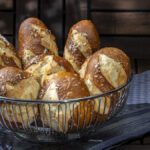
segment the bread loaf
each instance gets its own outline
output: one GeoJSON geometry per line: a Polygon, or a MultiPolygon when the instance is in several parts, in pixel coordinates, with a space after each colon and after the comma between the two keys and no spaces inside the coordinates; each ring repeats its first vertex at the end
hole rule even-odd
{"type": "Polygon", "coordinates": [[[43,54],[45,55],[41,55],[33,57],[26,66],[26,68],[25,68],[27,72],[31,73],[35,78],[36,79],[42,84],[42,79],[46,77],[46,76],[51,74],[54,73],[64,70],[68,71],[69,72],[73,72],[73,73],[75,72],[73,68],[69,62],[63,58],[58,56],[43,54]]]}
{"type": "Polygon", "coordinates": [[[43,22],[36,18],[29,18],[22,22],[21,26],[20,24],[19,33],[19,50],[18,54],[19,56],[22,60],[24,67],[28,62],[29,60],[35,56],[43,54],[49,54],[58,55],[58,49],[56,44],[54,35],[52,35],[50,31],[47,28],[43,22]]]}
{"type": "Polygon", "coordinates": [[[1,35],[0,36],[0,68],[7,66],[11,66],[21,68],[21,63],[19,59],[16,54],[16,52],[14,46],[10,43],[9,43],[7,39],[1,35]]]}
{"type": "MultiPolygon", "coordinates": [[[[127,81],[129,77],[130,73],[130,61],[127,55],[122,51],[117,48],[111,47],[107,47],[101,49],[91,56],[87,62],[83,65],[80,71],[80,77],[83,78],[89,90],[90,94],[90,95],[94,95],[101,94],[107,92],[108,92],[125,84],[127,81]]],[[[101,98],[100,101],[100,110],[99,107],[99,100],[95,98],[95,109],[94,107],[96,114],[99,110],[100,117],[104,112],[105,116],[109,111],[112,108],[109,108],[115,104],[118,99],[118,95],[117,94],[113,94],[110,101],[110,96],[107,96],[105,100],[105,98],[101,98]],[[106,105],[105,110],[104,109],[104,105],[105,107],[106,105]]]]}
{"type": "MultiPolygon", "coordinates": [[[[90,120],[92,110],[91,102],[87,103],[87,101],[80,101],[82,102],[69,103],[65,104],[65,103],[58,104],[56,103],[43,105],[40,106],[40,110],[41,120],[44,121],[45,126],[51,126],[53,130],[66,133],[66,132],[71,131],[85,127],[88,125],[90,120]],[[84,126],[84,122],[85,120],[85,124],[84,126]],[[88,104],[88,109],[87,107],[88,104]]],[[[86,86],[82,80],[81,80],[77,74],[70,73],[65,71],[62,71],[51,75],[47,78],[44,80],[42,89],[40,95],[41,100],[54,100],[52,101],[66,100],[76,98],[86,97],[89,96],[89,92],[86,86]]]]}
{"type": "Polygon", "coordinates": [[[64,54],[65,59],[67,59],[72,65],[75,71],[77,72],[80,70],[81,66],[88,57],[94,52],[99,49],[100,43],[98,32],[97,32],[95,27],[91,21],[87,20],[83,20],[73,25],[69,32],[65,47],[64,54]]]}
{"type": "MultiPolygon", "coordinates": [[[[23,71],[14,67],[7,67],[0,69],[0,96],[3,96],[23,100],[33,100],[37,99],[40,88],[39,84],[38,83],[30,74],[23,71]]],[[[1,122],[3,122],[4,127],[5,125],[4,121],[10,127],[17,128],[16,124],[15,123],[15,119],[19,128],[26,127],[34,121],[34,112],[36,117],[38,114],[38,108],[36,104],[30,104],[26,105],[25,103],[19,103],[9,102],[3,101],[5,102],[0,103],[0,106],[2,114],[4,118],[4,120],[2,120],[2,116],[0,116],[1,120],[1,122]],[[28,123],[28,118],[29,116],[29,121],[28,123]],[[27,118],[27,114],[28,112],[28,117],[27,118]],[[33,109],[34,106],[34,111],[33,109]],[[19,107],[20,105],[20,109],[19,107]],[[22,115],[22,119],[21,117],[22,115]]]]}

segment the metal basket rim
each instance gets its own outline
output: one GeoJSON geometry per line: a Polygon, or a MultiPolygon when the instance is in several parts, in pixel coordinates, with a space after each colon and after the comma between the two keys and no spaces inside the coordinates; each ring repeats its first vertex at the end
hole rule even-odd
{"type": "Polygon", "coordinates": [[[65,103],[78,102],[82,101],[91,100],[91,99],[93,100],[94,98],[103,97],[109,95],[118,91],[122,89],[123,88],[124,88],[129,85],[133,78],[133,73],[131,73],[131,74],[127,82],[127,83],[120,87],[115,89],[108,92],[102,93],[104,94],[99,94],[92,96],[85,97],[79,98],[70,99],[62,100],[56,100],[58,101],[54,100],[37,100],[39,99],[35,100],[30,100],[22,99],[24,100],[19,99],[11,98],[0,96],[0,101],[6,101],[11,102],[9,101],[13,102],[26,103],[40,104],[38,103],[42,104],[40,103],[44,104],[51,103],[65,103]]]}

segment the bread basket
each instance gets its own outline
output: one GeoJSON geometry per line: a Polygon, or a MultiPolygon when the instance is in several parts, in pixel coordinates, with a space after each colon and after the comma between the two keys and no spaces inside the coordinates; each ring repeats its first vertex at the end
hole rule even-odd
{"type": "MultiPolygon", "coordinates": [[[[2,112],[2,104],[0,108],[0,119],[1,117],[0,125],[5,129],[11,131],[17,136],[21,137],[27,140],[37,142],[53,142],[51,143],[65,142],[83,137],[89,135],[94,132],[96,128],[100,128],[102,124],[112,118],[121,111],[123,107],[126,102],[128,96],[130,85],[132,79],[132,75],[131,75],[127,83],[121,87],[118,88],[112,91],[105,93],[99,95],[82,98],[66,100],[52,101],[45,101],[35,100],[37,101],[25,100],[14,99],[12,98],[0,97],[1,104],[3,103],[3,107],[5,107],[2,112]],[[39,122],[37,116],[35,116],[34,106],[38,104],[42,105],[42,106],[46,105],[49,107],[49,111],[52,107],[52,105],[57,104],[58,120],[59,123],[59,113],[61,106],[62,105],[63,105],[65,118],[63,123],[65,128],[66,123],[67,111],[68,107],[73,107],[72,109],[74,110],[74,105],[75,107],[76,103],[80,103],[83,101],[87,101],[87,108],[89,102],[92,102],[93,107],[94,105],[94,99],[96,98],[99,102],[99,111],[100,111],[102,98],[105,99],[104,105],[105,103],[106,105],[106,97],[110,96],[110,106],[109,111],[106,116],[105,114],[105,118],[104,120],[105,104],[100,121],[98,118],[98,114],[93,124],[92,119],[93,115],[91,115],[90,121],[88,125],[85,127],[86,115],[85,115],[83,127],[79,129],[76,125],[76,129],[72,130],[72,128],[66,133],[59,132],[59,125],[57,128],[58,133],[51,128],[51,124],[53,121],[50,117],[49,122],[49,127],[45,127],[44,122],[44,121],[39,122]],[[17,119],[14,114],[15,112],[16,107],[18,107],[18,111],[19,111],[22,122],[22,128],[20,128],[16,121],[17,119]],[[32,108],[32,109],[34,116],[34,123],[30,124],[30,122],[29,113],[28,108],[29,104],[32,108]],[[23,107],[19,106],[23,104],[25,108],[25,113],[28,124],[28,126],[25,126],[24,123],[22,116],[22,108],[23,107]],[[11,107],[12,113],[11,111],[14,124],[12,124],[9,117],[10,117],[8,111],[8,106],[11,107]],[[115,94],[119,95],[117,101],[116,99],[114,104],[111,97],[115,94]],[[6,115],[7,116],[7,122],[4,118],[4,110],[6,115]],[[113,108],[112,106],[113,103],[113,108]],[[14,108],[15,105],[15,110],[14,108]]],[[[73,122],[74,118],[72,116],[71,124],[73,124],[73,122]]],[[[45,116],[42,116],[43,121],[45,116]]],[[[79,123],[80,118],[79,116],[78,121],[79,123]]]]}

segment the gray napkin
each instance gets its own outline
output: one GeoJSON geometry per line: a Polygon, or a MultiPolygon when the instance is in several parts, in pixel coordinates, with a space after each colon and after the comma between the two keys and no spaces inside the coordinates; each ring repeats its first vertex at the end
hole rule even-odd
{"type": "Polygon", "coordinates": [[[135,104],[150,103],[150,70],[148,71],[146,71],[142,73],[134,75],[133,79],[131,83],[130,92],[128,97],[127,104],[135,104]]]}

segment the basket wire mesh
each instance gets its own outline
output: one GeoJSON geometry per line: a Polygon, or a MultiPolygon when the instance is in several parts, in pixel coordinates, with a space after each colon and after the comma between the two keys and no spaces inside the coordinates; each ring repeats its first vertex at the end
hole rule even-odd
{"type": "Polygon", "coordinates": [[[119,88],[109,92],[99,95],[82,98],[66,100],[52,101],[47,101],[35,100],[37,101],[25,100],[14,99],[12,98],[0,97],[0,125],[4,128],[12,131],[18,135],[29,140],[34,141],[58,142],[60,141],[62,142],[70,140],[79,138],[88,134],[98,127],[99,127],[106,121],[114,117],[123,107],[126,102],[128,96],[130,84],[132,77],[132,75],[129,80],[126,84],[119,88]],[[107,104],[109,99],[109,106],[107,104]],[[90,118],[89,115],[89,110],[90,112],[90,118]],[[95,112],[96,108],[98,110],[95,112]],[[77,108],[77,111],[74,110],[77,108]],[[84,114],[80,114],[84,112],[84,114]],[[83,106],[84,101],[84,108],[83,106]]]}

